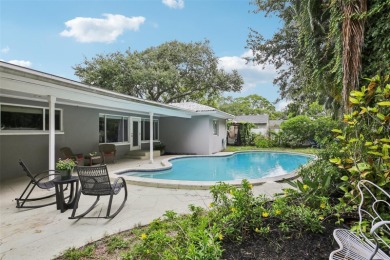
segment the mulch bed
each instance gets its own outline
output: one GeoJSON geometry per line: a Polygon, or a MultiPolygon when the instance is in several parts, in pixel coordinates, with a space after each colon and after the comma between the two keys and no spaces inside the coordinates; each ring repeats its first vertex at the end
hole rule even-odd
{"type": "Polygon", "coordinates": [[[225,260],[242,259],[276,259],[281,260],[294,259],[328,259],[331,252],[338,248],[339,248],[332,235],[333,231],[336,227],[331,224],[327,224],[323,234],[318,234],[309,232],[297,233],[295,232],[288,235],[282,233],[278,230],[271,230],[267,237],[261,236],[258,234],[252,234],[245,238],[242,243],[234,242],[226,242],[223,244],[224,252],[221,258],[225,260]]]}

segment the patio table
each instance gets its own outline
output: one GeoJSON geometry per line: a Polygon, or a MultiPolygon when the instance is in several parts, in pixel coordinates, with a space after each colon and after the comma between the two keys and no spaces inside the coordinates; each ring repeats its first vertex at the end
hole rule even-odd
{"type": "Polygon", "coordinates": [[[59,177],[54,179],[53,182],[55,185],[56,199],[57,209],[62,211],[61,212],[61,213],[65,212],[68,209],[73,209],[76,200],[75,199],[77,195],[77,192],[79,188],[79,177],[77,176],[71,176],[71,178],[64,180],[63,180],[59,177]],[[70,194],[68,198],[68,201],[66,203],[66,199],[64,196],[64,190],[63,186],[66,184],[70,184],[70,194]]]}

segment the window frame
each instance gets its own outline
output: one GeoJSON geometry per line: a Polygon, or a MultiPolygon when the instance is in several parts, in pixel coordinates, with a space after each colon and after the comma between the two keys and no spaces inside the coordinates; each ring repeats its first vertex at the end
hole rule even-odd
{"type": "Polygon", "coordinates": [[[99,113],[99,129],[98,127],[99,133],[99,144],[127,144],[125,145],[130,144],[130,116],[120,115],[111,114],[99,113]],[[110,119],[120,119],[123,123],[126,119],[127,121],[127,131],[125,129],[125,125],[126,124],[122,123],[123,130],[122,128],[122,140],[126,140],[125,139],[126,131],[127,132],[127,141],[111,142],[106,142],[107,138],[107,118],[110,119]],[[104,142],[100,142],[100,119],[103,118],[104,120],[104,142]]]}
{"type": "Polygon", "coordinates": [[[213,119],[212,121],[213,135],[219,136],[219,120],[217,119],[213,119]]]}
{"type": "MultiPolygon", "coordinates": [[[[19,107],[36,109],[40,109],[42,112],[42,130],[38,129],[30,129],[32,130],[24,129],[19,129],[5,130],[0,127],[0,135],[34,135],[49,134],[49,129],[46,129],[46,111],[50,112],[49,111],[49,108],[50,107],[19,104],[11,103],[0,103],[0,126],[1,124],[1,118],[2,106],[8,106],[19,107]]],[[[63,109],[61,108],[55,108],[55,111],[59,111],[61,113],[59,114],[60,120],[59,125],[60,129],[56,129],[55,132],[57,134],[62,134],[64,133],[63,126],[63,109]]]]}
{"type": "MultiPolygon", "coordinates": [[[[145,122],[150,122],[150,119],[148,118],[141,118],[141,143],[150,143],[150,138],[148,139],[143,139],[145,136],[145,122]]],[[[159,119],[153,119],[153,124],[154,125],[154,123],[157,123],[157,135],[156,133],[154,130],[155,130],[154,126],[153,127],[153,132],[154,136],[156,134],[156,139],[153,138],[153,142],[158,142],[160,141],[159,136],[160,138],[160,134],[159,119]]],[[[149,126],[150,128],[150,125],[149,126]]],[[[150,136],[150,133],[149,134],[150,136]]]]}

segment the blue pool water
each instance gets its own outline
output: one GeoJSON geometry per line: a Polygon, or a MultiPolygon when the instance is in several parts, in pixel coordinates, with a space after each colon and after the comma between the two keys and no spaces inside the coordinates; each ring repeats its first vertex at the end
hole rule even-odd
{"type": "Polygon", "coordinates": [[[287,174],[291,172],[310,161],[312,157],[303,155],[295,154],[268,152],[245,152],[241,153],[236,153],[232,155],[219,157],[212,156],[180,158],[170,160],[173,167],[167,170],[155,171],[131,171],[123,174],[127,175],[147,178],[177,180],[198,181],[223,181],[249,179],[257,179],[267,177],[272,177],[287,174]]]}

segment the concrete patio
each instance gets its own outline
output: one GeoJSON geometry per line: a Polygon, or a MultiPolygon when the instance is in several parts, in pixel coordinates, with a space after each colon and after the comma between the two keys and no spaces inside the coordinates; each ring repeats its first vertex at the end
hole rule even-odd
{"type": "MultiPolygon", "coordinates": [[[[36,209],[15,209],[15,198],[19,196],[29,181],[27,177],[22,177],[0,183],[0,259],[51,259],[59,255],[65,250],[71,247],[80,247],[91,241],[97,240],[107,235],[130,229],[136,226],[148,224],[154,219],[162,216],[166,210],[173,210],[179,213],[188,213],[188,205],[193,204],[199,206],[206,207],[212,200],[208,190],[194,190],[162,188],[139,186],[128,184],[128,200],[122,211],[113,220],[97,219],[68,220],[71,210],[62,213],[53,205],[36,209]]],[[[152,165],[148,160],[120,160],[116,163],[108,165],[110,173],[132,168],[156,168],[161,167],[161,160],[168,158],[164,156],[156,159],[152,165]]],[[[254,195],[265,194],[269,197],[283,189],[287,184],[268,182],[262,185],[254,186],[254,195]]],[[[102,197],[95,209],[90,214],[95,216],[105,213],[109,198],[102,197]]],[[[80,201],[80,210],[89,207],[95,199],[83,196],[80,201]]],[[[114,197],[113,212],[120,203],[123,193],[114,197]]]]}

